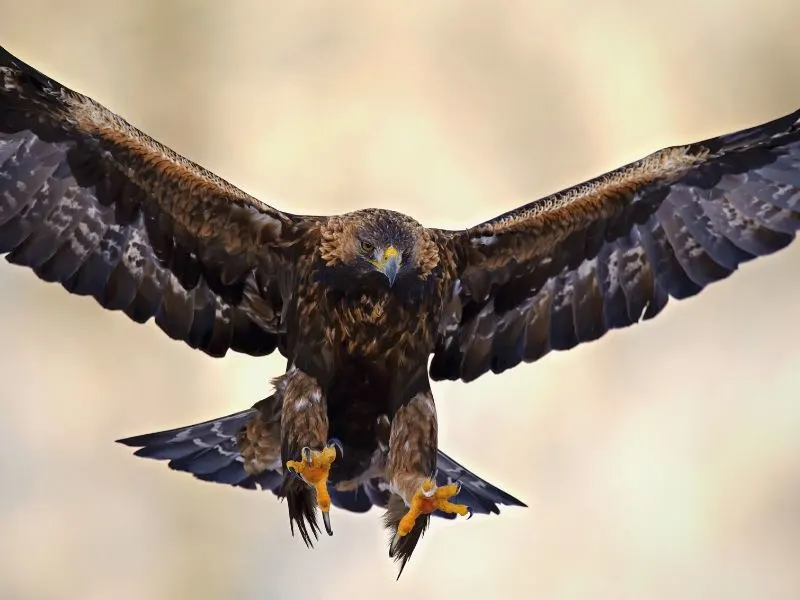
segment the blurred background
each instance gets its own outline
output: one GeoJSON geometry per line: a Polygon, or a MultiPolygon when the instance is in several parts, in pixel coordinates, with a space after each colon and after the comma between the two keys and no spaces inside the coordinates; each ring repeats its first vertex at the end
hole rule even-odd
{"type": "MultiPolygon", "coordinates": [[[[198,482],[159,463],[134,458],[114,439],[196,422],[249,406],[269,392],[268,379],[283,369],[283,359],[209,358],[163,335],[36,279],[32,273],[0,262],[0,396],[0,598],[80,600],[359,598],[671,598],[800,598],[800,316],[800,244],[777,255],[759,260],[693,299],[669,305],[659,318],[498,376],[435,386],[444,451],[530,505],[495,517],[434,524],[398,583],[378,512],[332,515],[336,534],[311,551],[290,536],[286,508],[271,495],[198,482]]],[[[150,134],[256,196],[291,212],[334,213],[370,206],[395,207],[432,226],[465,227],[654,151],[760,123],[800,108],[800,2],[791,0],[680,0],[438,1],[287,1],[0,0],[0,42],[14,54],[71,87],[88,94],[150,134]]]]}

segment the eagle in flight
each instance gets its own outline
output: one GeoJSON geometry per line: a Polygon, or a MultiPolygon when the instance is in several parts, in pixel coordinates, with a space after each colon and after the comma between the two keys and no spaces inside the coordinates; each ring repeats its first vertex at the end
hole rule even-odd
{"type": "Polygon", "coordinates": [[[270,207],[161,144],[94,101],[59,84],[0,48],[0,254],[74,294],[93,296],[105,309],[120,310],[140,324],[152,319],[170,337],[218,358],[230,350],[259,356],[278,351],[288,360],[285,373],[274,379],[274,393],[247,410],[196,425],[124,439],[141,456],[170,461],[168,466],[206,480],[253,489],[268,489],[287,501],[290,523],[309,546],[319,533],[318,512],[331,535],[330,505],[361,513],[376,505],[387,509],[385,523],[391,534],[390,555],[405,565],[433,516],[499,513],[498,505],[525,505],[466,469],[439,450],[431,380],[474,380],[488,371],[497,373],[660,314],[670,297],[682,300],[734,272],[741,263],[788,246],[800,225],[800,111],[759,126],[696,143],[664,149],[594,179],[534,201],[478,225],[459,231],[425,227],[410,217],[390,210],[369,209],[333,216],[300,216],[270,207]]]}

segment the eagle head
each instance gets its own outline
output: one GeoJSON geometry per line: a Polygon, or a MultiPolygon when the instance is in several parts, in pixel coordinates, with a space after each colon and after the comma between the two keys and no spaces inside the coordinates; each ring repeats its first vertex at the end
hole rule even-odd
{"type": "Polygon", "coordinates": [[[396,291],[418,287],[421,282],[427,279],[439,262],[438,248],[427,229],[406,215],[388,210],[369,209],[354,212],[332,219],[322,230],[321,255],[331,282],[340,289],[387,287],[396,291]]]}

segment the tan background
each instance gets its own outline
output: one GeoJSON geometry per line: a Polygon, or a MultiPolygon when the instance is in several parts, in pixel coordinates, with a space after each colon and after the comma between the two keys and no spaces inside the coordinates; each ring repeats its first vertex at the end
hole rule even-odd
{"type": "MultiPolygon", "coordinates": [[[[231,357],[217,362],[166,338],[152,325],[143,327],[35,279],[32,273],[0,263],[0,383],[0,599],[51,599],[461,598],[615,599],[620,598],[800,598],[800,351],[799,346],[800,245],[757,262],[694,299],[670,305],[659,318],[574,350],[470,384],[436,384],[444,449],[531,506],[457,524],[437,521],[398,584],[376,511],[363,515],[333,514],[336,535],[311,552],[289,536],[286,508],[269,495],[197,482],[158,463],[134,458],[114,438],[195,422],[243,407],[266,395],[268,378],[280,372],[283,360],[231,357]]],[[[338,212],[372,205],[398,208],[431,225],[463,227],[671,144],[687,142],[759,123],[800,107],[800,4],[797,0],[477,1],[253,0],[235,2],[0,0],[0,40],[11,52],[122,114],[150,134],[267,201],[294,212],[338,212]]]]}

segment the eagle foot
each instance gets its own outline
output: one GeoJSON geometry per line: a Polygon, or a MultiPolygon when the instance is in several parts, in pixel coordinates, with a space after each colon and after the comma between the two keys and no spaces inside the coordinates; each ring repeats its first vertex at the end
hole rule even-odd
{"type": "Polygon", "coordinates": [[[453,513],[463,516],[471,515],[471,510],[467,505],[451,503],[450,498],[457,495],[461,489],[461,483],[455,483],[437,487],[433,478],[426,478],[414,494],[409,509],[399,522],[396,534],[392,543],[393,549],[401,538],[409,534],[412,530],[418,517],[425,514],[429,514],[437,510],[447,513],[453,513]]]}
{"type": "Polygon", "coordinates": [[[328,535],[333,535],[329,516],[331,501],[327,485],[331,466],[337,455],[337,448],[340,455],[344,452],[341,442],[335,439],[330,441],[321,451],[313,450],[308,447],[303,447],[301,451],[301,461],[288,460],[285,467],[290,471],[295,473],[307,484],[315,490],[317,504],[322,512],[323,520],[328,535]]]}

